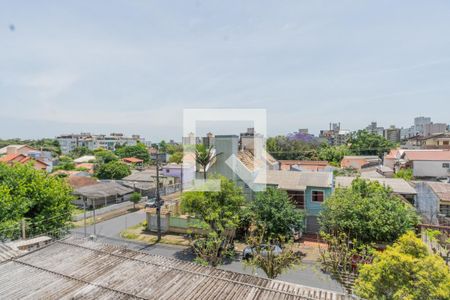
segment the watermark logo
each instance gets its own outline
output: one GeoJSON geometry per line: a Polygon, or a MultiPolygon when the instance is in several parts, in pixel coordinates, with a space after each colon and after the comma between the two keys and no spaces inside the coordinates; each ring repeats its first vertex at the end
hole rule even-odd
{"type": "Polygon", "coordinates": [[[183,114],[183,169],[188,177],[189,190],[200,191],[220,191],[220,180],[207,178],[206,174],[220,174],[236,182],[242,183],[245,187],[255,191],[260,191],[265,189],[267,165],[267,154],[265,150],[265,138],[267,134],[267,115],[265,109],[184,109],[183,114]],[[205,136],[204,140],[199,137],[197,130],[199,122],[215,122],[251,122],[254,126],[240,135],[227,135],[205,136]]]}

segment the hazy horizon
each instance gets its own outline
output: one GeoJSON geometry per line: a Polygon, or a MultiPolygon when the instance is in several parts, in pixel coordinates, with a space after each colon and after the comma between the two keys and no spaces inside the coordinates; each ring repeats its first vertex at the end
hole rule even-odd
{"type": "Polygon", "coordinates": [[[286,134],[305,127],[317,135],[319,130],[328,128],[330,122],[340,122],[343,129],[357,130],[376,120],[380,126],[410,127],[417,116],[430,116],[435,123],[450,123],[450,3],[414,1],[341,1],[337,2],[275,1],[103,1],[76,1],[2,2],[0,12],[0,120],[0,138],[39,138],[79,132],[140,134],[148,140],[181,140],[183,108],[262,108],[267,110],[268,135],[286,134]]]}

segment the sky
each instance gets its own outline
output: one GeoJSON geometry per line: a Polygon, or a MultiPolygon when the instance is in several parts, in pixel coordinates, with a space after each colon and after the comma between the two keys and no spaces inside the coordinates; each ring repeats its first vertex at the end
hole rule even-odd
{"type": "Polygon", "coordinates": [[[268,135],[285,134],[304,127],[316,134],[331,122],[340,122],[344,129],[357,130],[376,120],[381,126],[411,126],[415,116],[430,116],[434,122],[450,123],[450,1],[331,1],[197,0],[139,1],[135,0],[17,1],[0,0],[0,138],[40,138],[75,132],[141,134],[149,140],[172,139],[181,140],[184,108],[239,108],[266,109],[268,135]]]}

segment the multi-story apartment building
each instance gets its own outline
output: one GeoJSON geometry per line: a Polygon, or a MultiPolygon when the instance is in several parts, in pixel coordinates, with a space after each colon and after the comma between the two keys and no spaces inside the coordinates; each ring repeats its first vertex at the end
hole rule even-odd
{"type": "Polygon", "coordinates": [[[93,150],[101,148],[111,150],[115,150],[116,145],[135,145],[139,141],[147,144],[146,140],[138,135],[133,135],[130,137],[125,136],[121,133],[112,133],[109,135],[100,134],[98,135],[94,135],[90,133],[81,133],[79,134],[67,134],[61,135],[56,138],[60,144],[62,153],[66,154],[72,151],[78,147],[86,147],[91,150],[93,150]]]}
{"type": "Polygon", "coordinates": [[[377,126],[377,122],[371,122],[371,124],[366,127],[366,130],[371,133],[374,134],[376,134],[382,136],[384,135],[384,127],[381,127],[377,126]]]}
{"type": "Polygon", "coordinates": [[[384,130],[384,137],[388,140],[393,142],[396,143],[400,142],[401,136],[401,129],[397,128],[393,125],[390,126],[390,127],[384,130]]]}

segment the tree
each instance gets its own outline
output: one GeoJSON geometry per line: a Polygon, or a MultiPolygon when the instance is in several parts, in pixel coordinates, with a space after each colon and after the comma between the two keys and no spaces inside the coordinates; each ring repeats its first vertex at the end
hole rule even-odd
{"type": "Polygon", "coordinates": [[[17,238],[19,234],[19,229],[18,222],[26,218],[29,226],[27,231],[29,235],[41,234],[51,232],[55,233],[60,230],[68,227],[71,220],[71,212],[73,208],[71,201],[73,200],[72,191],[69,185],[62,179],[56,176],[50,176],[45,172],[36,170],[30,165],[25,165],[17,164],[10,166],[4,164],[0,164],[0,239],[11,238],[17,238]],[[8,231],[4,229],[13,226],[15,230],[8,231]]]}
{"type": "Polygon", "coordinates": [[[71,151],[69,155],[73,158],[78,158],[87,155],[92,155],[93,153],[93,151],[88,148],[84,146],[79,146],[81,147],[76,147],[75,149],[71,151]]]}
{"type": "Polygon", "coordinates": [[[137,208],[136,207],[135,205],[141,200],[141,194],[137,192],[133,192],[130,198],[130,201],[133,202],[133,209],[137,208]]]}
{"type": "Polygon", "coordinates": [[[119,160],[118,159],[118,158],[112,151],[103,149],[97,149],[99,150],[95,150],[94,152],[96,159],[97,164],[109,163],[110,162],[119,160]]]}
{"type": "Polygon", "coordinates": [[[359,276],[355,284],[356,290],[356,294],[363,298],[370,299],[406,299],[413,300],[432,299],[439,300],[450,299],[450,271],[444,261],[438,256],[429,252],[426,245],[410,231],[401,236],[397,242],[392,246],[388,246],[385,251],[376,253],[373,263],[361,266],[359,276]]]}
{"type": "Polygon", "coordinates": [[[340,166],[340,163],[344,156],[353,154],[350,150],[347,145],[335,146],[323,145],[319,148],[318,155],[320,160],[324,160],[328,161],[331,165],[336,166],[340,166]]]}
{"type": "Polygon", "coordinates": [[[389,243],[394,241],[400,236],[407,231],[413,229],[418,222],[418,217],[413,208],[404,202],[388,188],[375,181],[368,181],[361,179],[355,179],[350,188],[338,188],[334,191],[333,195],[324,202],[322,212],[320,213],[319,220],[322,230],[327,233],[346,233],[350,239],[356,239],[361,242],[366,244],[375,243],[389,243]]]}
{"type": "Polygon", "coordinates": [[[397,171],[394,175],[394,178],[400,178],[405,180],[410,181],[413,179],[413,170],[411,168],[407,168],[405,169],[401,169],[397,171]]]}
{"type": "Polygon", "coordinates": [[[119,161],[111,161],[107,163],[103,163],[96,166],[95,175],[100,179],[121,179],[131,174],[131,171],[129,166],[119,161]]]}
{"type": "Polygon", "coordinates": [[[252,256],[245,264],[254,267],[262,269],[269,279],[274,279],[286,271],[299,264],[301,260],[299,255],[293,251],[291,245],[285,245],[281,251],[276,251],[275,244],[266,244],[262,245],[258,239],[248,240],[249,245],[255,250],[252,256]]]}
{"type": "MultiPolygon", "coordinates": [[[[280,136],[272,137],[268,138],[266,142],[266,148],[269,153],[279,160],[317,160],[318,158],[317,152],[318,144],[315,142],[310,142],[296,138],[284,136],[280,136]]],[[[298,135],[293,135],[295,137],[298,135]]]]}
{"type": "Polygon", "coordinates": [[[353,134],[349,141],[350,149],[354,154],[359,155],[376,155],[381,157],[387,152],[391,149],[396,147],[396,144],[375,133],[370,133],[366,130],[360,130],[353,134]]]}
{"type": "Polygon", "coordinates": [[[135,157],[141,159],[146,163],[150,161],[150,156],[146,145],[142,143],[138,142],[136,145],[128,146],[123,146],[116,150],[115,154],[121,158],[130,157],[135,157]]]}
{"type": "Polygon", "coordinates": [[[232,242],[232,237],[230,234],[237,226],[239,222],[239,213],[244,202],[244,197],[240,188],[236,186],[233,182],[222,176],[213,177],[220,180],[220,191],[189,191],[182,194],[181,209],[183,213],[187,213],[200,220],[204,225],[202,229],[206,230],[208,233],[195,239],[193,243],[193,247],[198,256],[212,265],[216,265],[221,262],[224,255],[224,249],[226,250],[232,242]]]}
{"type": "Polygon", "coordinates": [[[61,156],[58,163],[53,169],[54,171],[61,170],[75,170],[75,164],[72,158],[68,156],[61,156]]]}
{"type": "Polygon", "coordinates": [[[169,161],[170,163],[174,163],[178,164],[182,163],[183,159],[183,152],[176,152],[174,153],[170,156],[169,161]]]}
{"type": "Polygon", "coordinates": [[[263,242],[267,242],[271,240],[282,240],[290,238],[292,235],[294,230],[300,231],[303,227],[304,219],[303,213],[295,208],[290,199],[286,191],[281,190],[274,188],[268,188],[266,191],[257,193],[255,199],[251,203],[249,207],[249,211],[252,212],[255,224],[263,242]]]}
{"type": "Polygon", "coordinates": [[[197,163],[202,166],[203,170],[204,179],[206,180],[207,178],[207,173],[206,169],[209,164],[218,156],[222,154],[220,153],[213,154],[213,147],[211,146],[207,148],[202,144],[200,144],[196,146],[195,155],[196,163],[197,163]]]}

